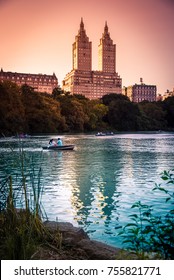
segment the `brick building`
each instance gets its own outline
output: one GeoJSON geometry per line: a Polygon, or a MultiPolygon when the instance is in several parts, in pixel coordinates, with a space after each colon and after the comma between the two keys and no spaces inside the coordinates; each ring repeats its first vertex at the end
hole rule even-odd
{"type": "Polygon", "coordinates": [[[141,84],[137,84],[126,87],[124,87],[122,93],[128,97],[129,97],[130,101],[138,103],[146,100],[151,102],[156,101],[157,95],[156,93],[157,91],[156,85],[147,85],[142,82],[142,79],[140,79],[141,84]]]}
{"type": "Polygon", "coordinates": [[[39,74],[28,74],[12,72],[4,72],[2,68],[1,67],[0,76],[0,81],[3,81],[8,80],[15,83],[19,86],[23,86],[21,85],[26,84],[29,86],[33,87],[34,89],[35,90],[39,92],[45,92],[51,94],[52,94],[53,89],[58,86],[58,80],[55,74],[53,72],[53,75],[39,74]]]}

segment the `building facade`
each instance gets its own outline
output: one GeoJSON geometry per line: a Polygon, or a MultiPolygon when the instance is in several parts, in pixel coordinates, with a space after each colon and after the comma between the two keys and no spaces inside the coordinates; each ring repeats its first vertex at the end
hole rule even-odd
{"type": "Polygon", "coordinates": [[[147,101],[151,102],[156,101],[157,95],[157,90],[156,85],[147,85],[142,82],[140,83],[142,84],[137,84],[126,87],[124,87],[122,93],[127,96],[130,100],[130,101],[138,103],[143,101],[147,101]]]}
{"type": "Polygon", "coordinates": [[[52,94],[53,89],[56,87],[58,87],[58,80],[55,74],[53,72],[53,75],[39,74],[28,74],[12,72],[4,72],[2,68],[1,67],[0,76],[0,80],[1,82],[7,80],[8,80],[15,83],[19,86],[22,86],[23,84],[27,84],[27,85],[32,87],[36,91],[41,92],[45,92],[49,94],[52,94]]]}
{"type": "Polygon", "coordinates": [[[90,42],[85,30],[84,27],[83,19],[81,19],[80,28],[73,44],[72,51],[73,63],[71,72],[68,73],[64,79],[62,88],[63,90],[72,94],[81,94],[90,99],[96,99],[101,97],[106,94],[113,93],[117,94],[121,93],[122,81],[120,77],[116,71],[116,47],[109,35],[107,23],[105,23],[104,32],[101,39],[98,48],[98,71],[92,71],[92,43],[90,42]]]}

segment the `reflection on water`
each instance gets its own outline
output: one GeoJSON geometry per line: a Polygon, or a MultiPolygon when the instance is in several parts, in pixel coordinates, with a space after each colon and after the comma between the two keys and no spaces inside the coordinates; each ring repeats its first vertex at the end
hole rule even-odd
{"type": "MultiPolygon", "coordinates": [[[[151,192],[155,182],[159,182],[161,171],[173,168],[174,156],[174,134],[170,133],[142,134],[118,134],[114,136],[104,137],[96,137],[92,135],[75,135],[63,136],[64,143],[68,144],[72,143],[76,145],[75,151],[42,151],[41,147],[48,143],[48,137],[33,137],[29,139],[23,139],[22,144],[29,161],[31,161],[29,168],[34,164],[35,170],[42,168],[42,183],[44,187],[43,202],[44,207],[49,219],[54,220],[69,221],[84,228],[89,234],[94,239],[100,240],[116,246],[121,246],[120,240],[117,236],[119,228],[129,222],[128,216],[131,212],[130,206],[138,200],[156,207],[157,211],[165,212],[167,205],[163,203],[163,199],[162,194],[155,194],[151,192]]],[[[7,138],[9,139],[0,139],[0,173],[1,179],[8,174],[20,174],[19,169],[19,144],[17,139],[7,138]],[[10,149],[13,148],[13,157],[10,149]]]]}

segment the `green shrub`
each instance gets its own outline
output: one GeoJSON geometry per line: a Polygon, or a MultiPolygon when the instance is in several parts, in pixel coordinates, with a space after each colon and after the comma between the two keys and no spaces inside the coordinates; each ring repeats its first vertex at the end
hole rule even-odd
{"type": "Polygon", "coordinates": [[[157,191],[165,193],[164,203],[170,204],[169,209],[167,213],[163,215],[159,212],[159,215],[155,214],[153,206],[145,205],[140,202],[140,201],[133,204],[131,208],[137,209],[138,212],[129,216],[132,222],[126,225],[119,234],[123,239],[123,244],[126,245],[126,249],[131,250],[129,251],[134,252],[139,259],[151,258],[168,259],[174,259],[174,188],[174,170],[169,171],[164,171],[161,177],[164,183],[158,184],[155,185],[154,192],[157,191]]]}

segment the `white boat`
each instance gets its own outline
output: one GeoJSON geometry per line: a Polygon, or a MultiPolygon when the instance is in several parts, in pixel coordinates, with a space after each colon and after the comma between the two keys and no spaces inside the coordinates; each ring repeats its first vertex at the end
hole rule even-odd
{"type": "Polygon", "coordinates": [[[95,135],[98,136],[113,136],[115,134],[112,132],[105,132],[107,133],[101,132],[99,132],[95,135]]]}

